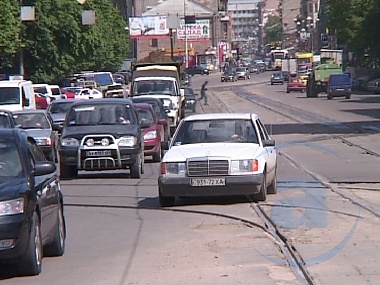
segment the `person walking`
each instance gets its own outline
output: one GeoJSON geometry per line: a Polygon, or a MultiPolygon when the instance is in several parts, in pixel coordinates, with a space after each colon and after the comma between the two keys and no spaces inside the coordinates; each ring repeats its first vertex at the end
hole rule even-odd
{"type": "Polygon", "coordinates": [[[202,84],[201,89],[201,97],[198,99],[200,100],[204,99],[204,105],[208,105],[207,95],[206,93],[208,81],[206,81],[202,84]]]}

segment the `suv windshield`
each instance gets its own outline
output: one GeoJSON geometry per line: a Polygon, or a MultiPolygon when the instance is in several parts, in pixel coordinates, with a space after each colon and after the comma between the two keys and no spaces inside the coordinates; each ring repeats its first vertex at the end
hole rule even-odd
{"type": "Polygon", "coordinates": [[[330,85],[350,85],[351,83],[351,79],[349,75],[345,74],[335,74],[330,76],[330,85]]]}
{"type": "Polygon", "coordinates": [[[19,104],[20,102],[20,91],[18,87],[0,87],[0,105],[15,104],[19,104]]]}
{"type": "Polygon", "coordinates": [[[121,125],[138,124],[134,121],[134,117],[132,114],[131,105],[115,104],[84,104],[77,106],[73,107],[70,111],[68,122],[68,126],[79,126],[110,125],[121,125]]]}

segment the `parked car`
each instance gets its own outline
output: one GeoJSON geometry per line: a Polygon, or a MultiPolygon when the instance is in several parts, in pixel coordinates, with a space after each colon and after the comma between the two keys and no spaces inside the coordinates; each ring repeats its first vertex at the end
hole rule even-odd
{"type": "Polygon", "coordinates": [[[334,97],[344,96],[346,99],[350,99],[352,90],[352,85],[351,76],[348,74],[340,73],[342,74],[330,74],[329,79],[327,91],[327,99],[331,99],[334,97]]]}
{"type": "Polygon", "coordinates": [[[140,178],[144,170],[144,143],[141,128],[149,126],[139,123],[137,112],[131,100],[127,99],[109,98],[101,98],[103,99],[83,100],[79,100],[72,104],[68,112],[62,131],[59,149],[60,159],[60,173],[62,178],[75,178],[78,174],[78,170],[93,171],[125,169],[129,169],[132,178],[140,178]]]}
{"type": "Polygon", "coordinates": [[[57,126],[63,127],[63,124],[65,120],[66,115],[70,107],[75,101],[71,99],[62,99],[60,100],[55,100],[48,106],[47,111],[50,115],[52,119],[54,124],[57,126]]]}
{"type": "Polygon", "coordinates": [[[236,72],[234,69],[229,69],[225,71],[224,71],[222,75],[221,76],[221,82],[225,82],[230,81],[234,82],[238,80],[236,72]]]}
{"type": "Polygon", "coordinates": [[[15,128],[11,129],[0,129],[0,207],[1,211],[0,220],[0,238],[1,242],[0,259],[1,264],[10,264],[15,265],[18,275],[37,275],[41,273],[43,256],[62,256],[65,250],[66,228],[65,223],[63,198],[55,164],[47,160],[34,139],[21,129],[15,128]]]}
{"type": "Polygon", "coordinates": [[[197,99],[193,89],[191,88],[184,88],[185,100],[185,109],[190,110],[195,113],[196,111],[197,99]]]}
{"type": "Polygon", "coordinates": [[[186,73],[193,76],[193,75],[197,74],[204,75],[209,75],[210,71],[208,70],[206,66],[200,65],[196,65],[186,68],[185,71],[186,73]]]}
{"type": "Polygon", "coordinates": [[[135,107],[136,107],[140,122],[141,121],[148,126],[144,128],[142,133],[144,138],[144,156],[152,156],[153,162],[159,162],[161,159],[163,153],[162,148],[162,143],[164,140],[163,135],[164,137],[164,131],[163,127],[158,118],[153,108],[150,104],[144,103],[134,103],[135,107]]]}
{"type": "Polygon", "coordinates": [[[237,69],[236,67],[236,71],[237,77],[238,79],[242,79],[246,80],[248,79],[248,75],[247,70],[245,67],[238,67],[237,69]]]}
{"type": "Polygon", "coordinates": [[[48,160],[55,162],[59,161],[58,160],[58,154],[57,150],[59,138],[58,133],[59,127],[54,124],[52,119],[49,113],[45,110],[23,110],[13,112],[13,117],[15,121],[16,125],[23,129],[32,137],[33,137],[48,160]]]}
{"type": "Polygon", "coordinates": [[[376,94],[379,94],[380,92],[380,78],[376,78],[376,79],[369,81],[367,85],[367,90],[376,94]]]}
{"type": "Polygon", "coordinates": [[[265,201],[268,193],[276,193],[277,189],[276,171],[277,167],[277,158],[275,143],[268,134],[264,125],[256,114],[248,113],[212,113],[208,114],[199,114],[188,116],[181,121],[161,162],[160,173],[158,180],[158,195],[161,206],[170,206],[174,204],[176,197],[201,196],[217,196],[248,195],[257,201],[265,201]]]}
{"type": "Polygon", "coordinates": [[[170,120],[168,116],[169,111],[171,110],[169,108],[165,108],[164,104],[159,98],[153,97],[146,97],[144,95],[136,97],[132,97],[131,99],[133,103],[147,103],[151,105],[156,113],[157,116],[160,124],[162,124],[162,125],[164,129],[164,133],[163,140],[165,141],[169,141],[171,137],[170,130],[170,120]]]}
{"type": "Polygon", "coordinates": [[[14,120],[12,112],[8,110],[1,110],[0,108],[0,128],[12,128],[16,127],[16,124],[14,120]]]}
{"type": "Polygon", "coordinates": [[[276,72],[272,73],[271,78],[271,85],[278,84],[284,84],[284,78],[281,71],[276,72]]]}

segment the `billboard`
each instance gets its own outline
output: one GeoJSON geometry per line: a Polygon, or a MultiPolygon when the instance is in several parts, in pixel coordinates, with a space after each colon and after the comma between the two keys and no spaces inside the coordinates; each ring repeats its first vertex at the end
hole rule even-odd
{"type": "Polygon", "coordinates": [[[188,41],[201,41],[210,40],[210,20],[206,19],[196,19],[195,23],[193,24],[186,24],[185,26],[185,22],[183,18],[182,20],[181,18],[180,25],[177,29],[177,39],[180,40],[184,40],[187,38],[188,41]],[[186,35],[185,33],[186,30],[186,35]]]}
{"type": "Polygon", "coordinates": [[[169,29],[167,26],[167,16],[146,16],[142,17],[129,17],[129,30],[130,38],[154,38],[165,37],[169,36],[169,29]]]}

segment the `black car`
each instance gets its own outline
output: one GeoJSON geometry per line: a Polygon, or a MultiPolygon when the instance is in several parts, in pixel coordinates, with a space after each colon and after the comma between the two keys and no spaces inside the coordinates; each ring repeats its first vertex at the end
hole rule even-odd
{"type": "Polygon", "coordinates": [[[38,275],[41,271],[42,256],[62,256],[65,249],[66,230],[63,206],[64,205],[55,163],[47,161],[34,139],[21,129],[14,128],[12,129],[0,129],[0,242],[0,263],[15,265],[18,275],[38,275]]]}
{"type": "Polygon", "coordinates": [[[163,124],[164,128],[164,141],[169,141],[171,136],[170,135],[170,120],[167,114],[170,110],[164,107],[163,103],[159,98],[151,97],[147,97],[143,96],[133,97],[131,99],[133,103],[147,103],[151,105],[156,113],[160,124],[163,124]]]}
{"type": "Polygon", "coordinates": [[[186,88],[184,88],[185,102],[185,109],[192,110],[195,114],[196,110],[196,94],[195,94],[193,89],[188,87],[186,88]]]}
{"type": "Polygon", "coordinates": [[[13,112],[13,117],[18,127],[24,129],[28,134],[34,138],[44,154],[49,161],[58,162],[58,155],[57,150],[59,137],[58,133],[59,127],[54,124],[52,119],[49,114],[46,110],[24,110],[13,112]]]}
{"type": "Polygon", "coordinates": [[[236,72],[235,69],[229,69],[225,71],[224,71],[222,75],[221,76],[221,82],[225,82],[230,81],[234,82],[238,80],[238,77],[236,72]]]}
{"type": "Polygon", "coordinates": [[[131,100],[119,98],[101,98],[103,99],[80,100],[72,104],[69,111],[63,126],[59,149],[60,159],[60,173],[62,178],[72,178],[77,176],[79,170],[92,171],[125,169],[129,169],[132,178],[140,178],[144,170],[144,142],[141,129],[148,126],[140,122],[135,108],[131,100]]]}
{"type": "Polygon", "coordinates": [[[191,76],[188,74],[184,73],[182,74],[181,75],[181,86],[190,86],[191,84],[191,76]]]}
{"type": "Polygon", "coordinates": [[[54,124],[59,126],[62,127],[65,120],[66,115],[70,107],[75,101],[74,99],[59,99],[51,102],[51,103],[46,110],[50,115],[52,119],[54,124]]]}
{"type": "Polygon", "coordinates": [[[208,70],[206,66],[200,65],[195,65],[190,67],[189,67],[185,69],[186,74],[192,75],[192,76],[196,74],[205,75],[209,75],[210,71],[208,70]]]}
{"type": "Polygon", "coordinates": [[[0,128],[13,128],[17,125],[16,124],[13,117],[12,112],[7,110],[0,110],[0,128]]]}

